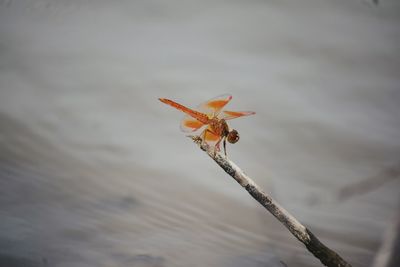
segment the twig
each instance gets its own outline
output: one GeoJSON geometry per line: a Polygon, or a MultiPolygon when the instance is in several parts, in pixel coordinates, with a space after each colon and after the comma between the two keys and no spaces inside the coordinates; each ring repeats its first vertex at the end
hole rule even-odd
{"type": "Polygon", "coordinates": [[[304,226],[294,217],[267,194],[233,162],[217,153],[215,154],[214,149],[207,144],[203,142],[197,136],[188,136],[196,143],[227,173],[237,181],[240,185],[246,189],[251,196],[255,199],[271,213],[301,242],[305,245],[307,249],[325,265],[329,267],[351,267],[351,265],[344,260],[335,252],[327,247],[308,229],[304,226]]]}

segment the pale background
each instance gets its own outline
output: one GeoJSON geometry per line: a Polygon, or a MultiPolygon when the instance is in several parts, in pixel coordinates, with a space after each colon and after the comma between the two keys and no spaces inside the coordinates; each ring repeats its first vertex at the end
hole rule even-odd
{"type": "Polygon", "coordinates": [[[391,223],[399,217],[400,119],[400,3],[396,0],[381,1],[378,7],[365,0],[181,1],[3,1],[0,8],[0,266],[20,267],[53,266],[158,266],[320,266],[319,262],[293,236],[178,130],[181,113],[157,101],[157,97],[167,97],[192,107],[214,96],[229,92],[234,96],[228,108],[235,110],[254,110],[258,115],[231,121],[242,137],[238,144],[228,146],[229,156],[262,187],[329,246],[356,267],[372,265],[391,223]]]}

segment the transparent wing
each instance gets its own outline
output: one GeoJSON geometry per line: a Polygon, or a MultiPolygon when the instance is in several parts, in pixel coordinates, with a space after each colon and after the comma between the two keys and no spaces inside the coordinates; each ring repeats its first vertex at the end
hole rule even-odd
{"type": "Polygon", "coordinates": [[[201,122],[188,115],[184,115],[186,116],[182,119],[180,127],[183,132],[194,132],[201,128],[201,127],[205,125],[201,122]]]}
{"type": "Polygon", "coordinates": [[[220,112],[223,107],[233,98],[230,94],[224,94],[219,96],[218,96],[211,99],[204,103],[203,103],[197,107],[197,110],[210,116],[211,117],[217,116],[220,112]]]}
{"type": "MultiPolygon", "coordinates": [[[[210,118],[211,118],[218,115],[223,107],[232,99],[232,96],[228,94],[224,94],[213,98],[201,104],[197,107],[196,106],[195,110],[205,114],[210,118]]],[[[204,124],[190,116],[191,115],[185,115],[181,122],[181,123],[180,127],[183,132],[194,132],[201,128],[204,124]]]]}
{"type": "Polygon", "coordinates": [[[248,111],[228,111],[224,110],[218,117],[221,119],[229,120],[244,116],[254,115],[255,113],[256,112],[248,111]]]}

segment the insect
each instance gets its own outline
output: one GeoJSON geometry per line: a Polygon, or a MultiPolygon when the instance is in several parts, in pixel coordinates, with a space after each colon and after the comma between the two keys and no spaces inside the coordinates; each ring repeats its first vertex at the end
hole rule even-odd
{"type": "Polygon", "coordinates": [[[228,111],[226,110],[222,111],[222,108],[233,98],[228,93],[211,99],[208,101],[200,105],[194,110],[166,98],[159,98],[160,101],[177,109],[182,111],[187,114],[181,121],[181,130],[184,132],[195,132],[201,128],[205,128],[198,137],[201,142],[215,143],[214,155],[218,151],[220,151],[220,143],[223,142],[224,152],[226,157],[226,140],[233,144],[239,141],[239,135],[237,131],[228,126],[227,121],[236,118],[255,114],[255,112],[249,111],[228,111]]]}

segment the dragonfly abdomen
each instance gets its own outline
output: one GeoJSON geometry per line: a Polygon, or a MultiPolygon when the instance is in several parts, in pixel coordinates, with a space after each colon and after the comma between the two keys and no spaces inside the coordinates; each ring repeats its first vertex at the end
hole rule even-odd
{"type": "Polygon", "coordinates": [[[210,119],[209,118],[207,115],[197,111],[193,110],[182,105],[171,100],[163,98],[159,98],[160,101],[173,107],[177,109],[182,111],[187,114],[204,124],[208,124],[210,119]]]}

